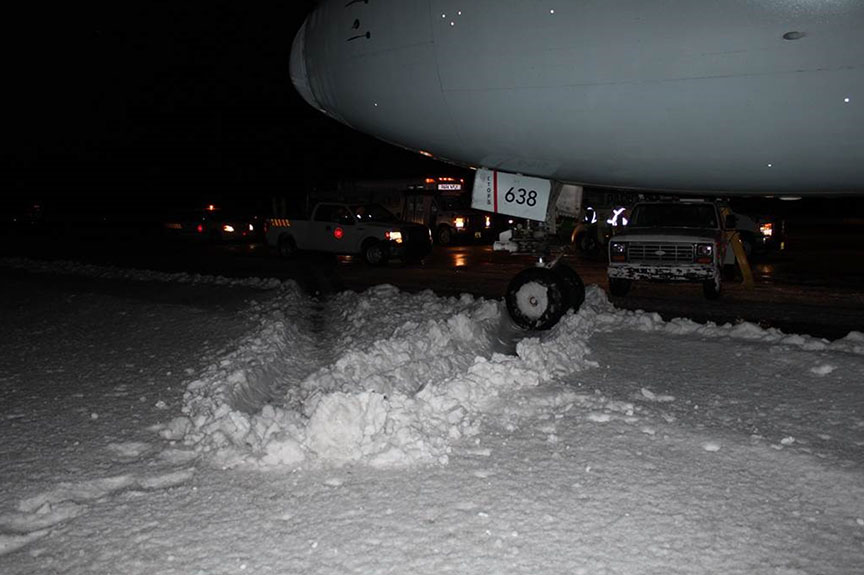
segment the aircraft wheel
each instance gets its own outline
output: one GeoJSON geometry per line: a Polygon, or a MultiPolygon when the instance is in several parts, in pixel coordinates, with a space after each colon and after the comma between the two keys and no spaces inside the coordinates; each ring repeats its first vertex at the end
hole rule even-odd
{"type": "Polygon", "coordinates": [[[705,298],[711,300],[715,300],[719,298],[721,294],[721,283],[719,279],[717,280],[707,280],[703,282],[703,291],[705,298]]]}
{"type": "Polygon", "coordinates": [[[364,259],[369,265],[376,266],[386,263],[387,259],[387,255],[381,242],[372,240],[365,242],[362,252],[364,259]]]}
{"type": "Polygon", "coordinates": [[[279,255],[284,258],[290,258],[296,255],[297,251],[296,243],[292,237],[287,235],[284,235],[279,238],[278,245],[279,255]]]}
{"type": "Polygon", "coordinates": [[[520,328],[532,330],[542,330],[549,329],[557,323],[569,306],[567,284],[562,276],[554,271],[546,268],[528,268],[519,273],[513,278],[508,286],[505,299],[508,311],[511,318],[520,328]]]}
{"type": "Polygon", "coordinates": [[[614,296],[626,296],[632,285],[632,281],[628,279],[618,278],[609,278],[609,291],[614,296]]]}
{"type": "Polygon", "coordinates": [[[585,299],[585,289],[583,281],[577,272],[565,264],[559,263],[552,269],[560,275],[568,292],[568,296],[569,308],[578,311],[585,299]]]}

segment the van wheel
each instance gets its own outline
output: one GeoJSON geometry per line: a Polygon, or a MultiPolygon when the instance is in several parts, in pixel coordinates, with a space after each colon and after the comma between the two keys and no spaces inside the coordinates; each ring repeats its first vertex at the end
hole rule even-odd
{"type": "Polygon", "coordinates": [[[505,299],[509,315],[515,324],[524,329],[531,330],[545,330],[551,328],[558,322],[569,306],[567,285],[563,277],[554,271],[546,268],[528,268],[519,273],[513,278],[508,286],[505,299]]]}
{"type": "Polygon", "coordinates": [[[703,291],[705,298],[711,300],[715,300],[719,298],[721,294],[721,283],[719,279],[717,280],[707,280],[703,282],[703,291]]]}
{"type": "Polygon", "coordinates": [[[609,290],[612,295],[622,297],[627,295],[632,285],[632,280],[620,278],[609,278],[609,290]]]}
{"type": "Polygon", "coordinates": [[[288,235],[284,235],[279,237],[278,247],[279,255],[284,258],[291,258],[296,255],[297,251],[296,243],[292,237],[288,235]]]}
{"type": "Polygon", "coordinates": [[[363,246],[362,252],[364,259],[369,265],[376,266],[384,264],[387,260],[387,255],[381,242],[373,240],[366,241],[363,246]]]}
{"type": "Polygon", "coordinates": [[[436,241],[439,245],[444,246],[452,244],[452,233],[449,226],[443,225],[438,228],[436,234],[436,241]]]}

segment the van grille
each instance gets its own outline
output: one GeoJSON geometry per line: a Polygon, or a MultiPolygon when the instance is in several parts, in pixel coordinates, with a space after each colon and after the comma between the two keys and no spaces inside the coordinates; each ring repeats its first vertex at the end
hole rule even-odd
{"type": "Polygon", "coordinates": [[[661,263],[692,263],[694,260],[694,244],[656,243],[628,243],[628,261],[636,263],[640,262],[661,263]]]}

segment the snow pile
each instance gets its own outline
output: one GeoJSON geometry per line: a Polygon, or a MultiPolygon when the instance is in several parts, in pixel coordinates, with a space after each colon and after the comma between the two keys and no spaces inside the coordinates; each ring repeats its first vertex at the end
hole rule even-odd
{"type": "Polygon", "coordinates": [[[813,350],[834,350],[860,354],[861,343],[857,334],[835,342],[763,329],[753,324],[699,324],[683,318],[666,322],[657,314],[616,309],[597,285],[588,287],[585,303],[577,313],[569,313],[551,330],[517,342],[514,355],[498,353],[499,335],[507,321],[501,303],[472,297],[442,298],[428,292],[411,295],[390,286],[379,286],[361,294],[345,292],[321,305],[287,284],[278,296],[248,309],[259,327],[187,385],[182,416],[175,419],[160,432],[164,437],[182,442],[212,456],[220,465],[287,466],[357,463],[383,467],[410,465],[419,462],[446,463],[454,442],[477,434],[484,415],[492,411],[499,397],[564,379],[576,372],[598,366],[590,358],[588,343],[594,332],[636,331],[754,341],[813,350]]]}
{"type": "Polygon", "coordinates": [[[787,334],[776,328],[765,329],[754,323],[743,321],[733,324],[718,325],[712,322],[699,323],[687,318],[675,318],[667,322],[658,313],[650,313],[639,310],[634,311],[617,309],[609,301],[604,291],[597,286],[590,286],[586,291],[586,301],[579,313],[599,331],[606,332],[628,329],[646,332],[656,332],[679,336],[698,336],[706,338],[726,338],[792,347],[807,351],[833,351],[864,355],[864,333],[853,331],[844,338],[832,341],[807,335],[787,334]]]}
{"type": "Polygon", "coordinates": [[[481,417],[500,395],[536,385],[594,365],[587,358],[591,325],[579,316],[568,316],[561,327],[540,337],[519,341],[515,356],[494,352],[504,321],[500,303],[471,297],[441,298],[429,292],[413,295],[381,285],[362,294],[343,293],[318,309],[297,291],[288,291],[257,308],[259,329],[188,385],[182,416],[162,430],[163,437],[180,440],[212,455],[221,465],[252,464],[260,466],[358,462],[376,466],[401,466],[419,462],[446,463],[453,441],[476,434],[481,417]]]}
{"type": "Polygon", "coordinates": [[[176,283],[204,285],[245,287],[268,290],[277,288],[282,285],[282,281],[275,278],[230,278],[222,276],[218,276],[184,273],[170,273],[151,270],[142,270],[90,264],[76,261],[44,261],[15,257],[0,258],[0,266],[23,270],[32,273],[62,274],[82,276],[97,279],[140,281],[152,281],[166,283],[176,283]]]}

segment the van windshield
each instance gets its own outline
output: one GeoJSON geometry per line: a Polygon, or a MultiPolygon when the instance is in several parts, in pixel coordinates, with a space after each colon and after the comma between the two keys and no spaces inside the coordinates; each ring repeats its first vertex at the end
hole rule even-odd
{"type": "Polygon", "coordinates": [[[639,204],[634,208],[629,221],[629,227],[673,227],[696,228],[718,228],[717,213],[715,207],[710,204],[664,203],[650,204],[639,204]]]}
{"type": "Polygon", "coordinates": [[[470,206],[467,196],[441,196],[439,199],[442,211],[455,211],[466,210],[470,208],[470,206]]]}

